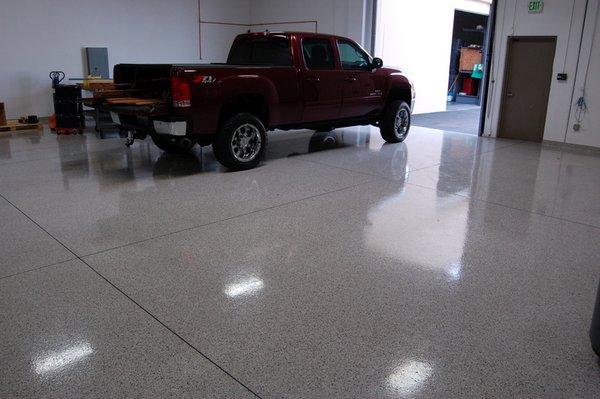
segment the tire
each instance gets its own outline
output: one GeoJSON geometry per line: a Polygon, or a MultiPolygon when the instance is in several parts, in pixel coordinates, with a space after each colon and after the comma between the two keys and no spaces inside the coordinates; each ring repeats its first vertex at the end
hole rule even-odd
{"type": "Polygon", "coordinates": [[[408,104],[400,100],[388,104],[384,110],[380,123],[380,130],[382,138],[389,143],[396,143],[403,142],[409,133],[411,120],[411,113],[408,104]]]}
{"type": "Polygon", "coordinates": [[[265,154],[267,143],[266,129],[260,119],[249,113],[239,113],[229,118],[222,126],[214,140],[213,145],[213,152],[216,158],[222,165],[231,170],[246,170],[256,167],[261,161],[265,154]]]}
{"type": "Polygon", "coordinates": [[[179,154],[186,153],[196,144],[196,140],[192,138],[188,137],[172,137],[170,136],[153,134],[151,137],[155,145],[162,150],[168,153],[175,154],[179,154]]]}

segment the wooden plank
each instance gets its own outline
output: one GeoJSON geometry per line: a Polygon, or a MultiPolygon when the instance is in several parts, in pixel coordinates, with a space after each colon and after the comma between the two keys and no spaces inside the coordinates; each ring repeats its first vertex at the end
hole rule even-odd
{"type": "Polygon", "coordinates": [[[82,85],[83,89],[86,90],[111,89],[115,89],[115,85],[112,79],[84,79],[82,85]]]}
{"type": "Polygon", "coordinates": [[[93,97],[96,98],[127,98],[122,96],[130,96],[133,92],[138,91],[142,91],[140,90],[135,90],[131,89],[129,90],[94,90],[93,93],[93,97]]]}
{"type": "Polygon", "coordinates": [[[125,103],[138,101],[142,101],[145,100],[141,98],[129,97],[124,97],[122,98],[111,98],[107,99],[107,102],[112,103],[125,103]]]}
{"type": "Polygon", "coordinates": [[[8,120],[6,125],[0,126],[0,132],[16,131],[25,130],[41,130],[44,128],[43,127],[41,123],[33,124],[27,124],[19,123],[18,120],[8,120]]]}
{"type": "Polygon", "coordinates": [[[130,98],[126,98],[117,97],[113,98],[108,98],[106,99],[106,103],[113,104],[125,101],[131,101],[131,99],[130,98]]]}
{"type": "Polygon", "coordinates": [[[143,105],[156,104],[163,103],[163,100],[159,99],[151,99],[137,98],[132,97],[128,98],[108,98],[107,101],[108,104],[123,105],[143,105]]]}
{"type": "Polygon", "coordinates": [[[150,100],[148,101],[139,101],[135,102],[135,105],[146,105],[161,104],[164,102],[155,100],[150,100]]]}
{"type": "Polygon", "coordinates": [[[0,138],[6,138],[13,137],[17,135],[30,136],[41,136],[45,133],[43,133],[43,129],[28,129],[30,130],[10,131],[4,131],[0,130],[0,138]]]}

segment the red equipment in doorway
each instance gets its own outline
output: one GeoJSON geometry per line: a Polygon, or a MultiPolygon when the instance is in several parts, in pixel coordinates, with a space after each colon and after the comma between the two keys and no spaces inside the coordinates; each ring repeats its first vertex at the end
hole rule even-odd
{"type": "Polygon", "coordinates": [[[473,96],[477,95],[477,88],[478,83],[473,78],[469,77],[463,77],[462,82],[461,92],[464,92],[466,95],[473,96]]]}

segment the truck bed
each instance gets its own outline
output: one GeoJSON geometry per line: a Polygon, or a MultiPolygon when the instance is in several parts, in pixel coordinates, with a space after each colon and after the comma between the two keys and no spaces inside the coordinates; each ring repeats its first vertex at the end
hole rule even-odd
{"type": "Polygon", "coordinates": [[[171,103],[171,81],[174,71],[182,71],[187,72],[208,69],[216,70],[229,69],[242,69],[246,71],[260,70],[276,68],[285,68],[289,69],[292,67],[242,65],[220,64],[117,64],[114,68],[114,83],[120,89],[108,96],[104,96],[87,101],[88,105],[101,110],[114,112],[119,114],[149,116],[161,116],[169,114],[172,110],[171,103]]]}
{"type": "Polygon", "coordinates": [[[128,115],[153,116],[165,115],[169,112],[170,94],[170,78],[173,65],[169,64],[117,64],[114,69],[114,83],[120,88],[109,95],[91,99],[87,101],[89,106],[105,111],[128,115]]]}

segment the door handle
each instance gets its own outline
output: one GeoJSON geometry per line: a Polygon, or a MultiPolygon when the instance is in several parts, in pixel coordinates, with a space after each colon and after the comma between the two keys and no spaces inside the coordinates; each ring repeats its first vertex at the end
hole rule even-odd
{"type": "Polygon", "coordinates": [[[354,76],[351,76],[346,78],[345,77],[344,81],[350,82],[354,82],[358,79],[354,76]]]}
{"type": "Polygon", "coordinates": [[[514,93],[512,92],[507,92],[507,97],[510,98],[514,97],[514,93]]]}
{"type": "Polygon", "coordinates": [[[311,76],[313,77],[307,77],[305,80],[309,82],[320,82],[320,78],[315,76],[311,76]]]}

